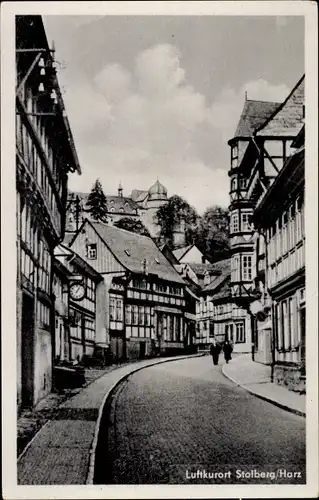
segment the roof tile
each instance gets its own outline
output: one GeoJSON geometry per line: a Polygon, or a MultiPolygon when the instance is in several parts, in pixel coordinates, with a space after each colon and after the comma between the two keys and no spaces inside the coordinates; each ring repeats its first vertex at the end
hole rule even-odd
{"type": "Polygon", "coordinates": [[[91,222],[91,224],[108,246],[112,252],[122,264],[125,267],[132,272],[137,273],[142,273],[142,261],[146,258],[148,273],[155,274],[160,278],[169,281],[180,283],[185,283],[175,269],[164,256],[151,238],[101,223],[91,222]]]}
{"type": "Polygon", "coordinates": [[[250,137],[256,129],[260,127],[272,114],[279,107],[280,103],[265,101],[250,100],[246,100],[234,137],[250,137]]]}

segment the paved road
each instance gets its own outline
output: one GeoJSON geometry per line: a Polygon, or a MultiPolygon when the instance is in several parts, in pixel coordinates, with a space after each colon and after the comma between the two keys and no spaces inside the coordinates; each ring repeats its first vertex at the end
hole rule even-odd
{"type": "Polygon", "coordinates": [[[305,419],[289,413],[251,395],[231,382],[222,375],[220,366],[214,367],[209,356],[167,363],[143,370],[131,376],[116,392],[110,405],[108,433],[103,436],[97,460],[96,484],[178,484],[183,483],[252,484],[265,483],[270,484],[305,483],[305,419]],[[266,477],[257,476],[263,473],[266,477]]]}

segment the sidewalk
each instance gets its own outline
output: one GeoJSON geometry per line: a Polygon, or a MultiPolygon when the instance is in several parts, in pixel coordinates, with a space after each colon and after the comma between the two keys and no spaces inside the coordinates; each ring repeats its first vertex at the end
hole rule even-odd
{"type": "Polygon", "coordinates": [[[160,358],[131,363],[120,367],[107,373],[94,381],[76,395],[63,403],[55,410],[53,419],[48,421],[28,444],[18,460],[18,485],[50,485],[92,484],[94,468],[94,461],[98,430],[104,404],[111,390],[124,378],[145,367],[161,363],[182,359],[200,356],[194,355],[160,358]]]}
{"type": "Polygon", "coordinates": [[[251,354],[246,354],[237,356],[228,364],[223,364],[222,371],[224,375],[238,385],[242,387],[252,394],[290,412],[300,415],[305,417],[306,396],[296,393],[276,384],[271,382],[271,367],[251,360],[251,354]]]}
{"type": "Polygon", "coordinates": [[[49,420],[54,419],[55,413],[60,405],[64,403],[69,399],[73,397],[98,378],[105,375],[107,373],[125,365],[134,363],[138,361],[132,360],[132,361],[119,364],[113,364],[105,367],[97,368],[85,368],[85,383],[82,387],[71,389],[66,389],[60,392],[53,392],[44,398],[32,409],[23,409],[17,421],[17,453],[18,457],[40,429],[49,420]]]}

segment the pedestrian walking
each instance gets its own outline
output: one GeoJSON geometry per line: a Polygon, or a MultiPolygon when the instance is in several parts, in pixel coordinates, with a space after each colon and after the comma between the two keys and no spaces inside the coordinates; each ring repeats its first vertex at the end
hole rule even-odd
{"type": "Polygon", "coordinates": [[[210,347],[210,353],[212,356],[214,365],[218,365],[218,361],[220,352],[220,346],[217,342],[215,338],[213,338],[212,343],[210,347]]]}
{"type": "Polygon", "coordinates": [[[226,339],[223,345],[223,347],[224,357],[227,364],[232,358],[231,359],[231,354],[233,350],[231,343],[227,340],[226,339]]]}

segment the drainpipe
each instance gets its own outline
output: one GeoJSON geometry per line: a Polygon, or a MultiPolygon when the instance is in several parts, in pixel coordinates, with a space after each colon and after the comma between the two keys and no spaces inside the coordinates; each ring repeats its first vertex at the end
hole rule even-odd
{"type": "Polygon", "coordinates": [[[249,309],[251,327],[252,348],[252,361],[255,361],[255,319],[253,315],[249,309]]]}

